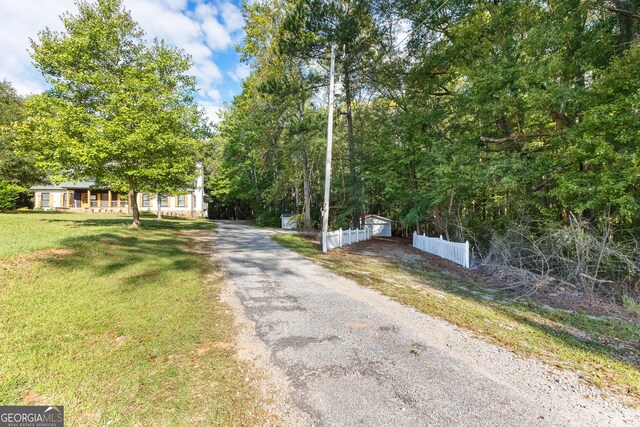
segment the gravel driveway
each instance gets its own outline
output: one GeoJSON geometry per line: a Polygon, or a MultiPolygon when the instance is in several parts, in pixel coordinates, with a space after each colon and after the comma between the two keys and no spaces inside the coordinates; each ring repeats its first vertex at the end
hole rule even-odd
{"type": "Polygon", "coordinates": [[[282,393],[289,397],[295,410],[282,415],[284,424],[399,426],[570,426],[640,425],[640,413],[626,408],[612,398],[604,399],[600,391],[580,384],[575,374],[557,371],[534,360],[518,357],[442,320],[426,316],[339,276],[274,243],[269,236],[275,232],[220,220],[213,248],[222,263],[231,284],[238,317],[248,330],[240,338],[240,346],[253,347],[250,357],[278,378],[282,393]],[[258,345],[241,342],[250,340],[252,335],[258,345]]]}

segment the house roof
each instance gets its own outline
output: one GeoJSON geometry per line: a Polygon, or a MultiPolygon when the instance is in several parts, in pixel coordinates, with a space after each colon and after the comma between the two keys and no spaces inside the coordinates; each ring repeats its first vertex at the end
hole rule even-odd
{"type": "MultiPolygon", "coordinates": [[[[107,187],[95,187],[95,180],[89,181],[82,181],[74,182],[66,181],[59,184],[43,185],[38,185],[30,187],[31,190],[70,190],[91,189],[95,188],[104,190],[109,188],[107,187]]],[[[188,188],[183,191],[188,193],[196,191],[192,188],[188,188]]]]}
{"type": "Polygon", "coordinates": [[[30,187],[31,190],[53,190],[76,189],[87,189],[91,188],[95,185],[95,181],[84,181],[74,182],[66,181],[59,184],[45,185],[38,185],[30,187]]]}

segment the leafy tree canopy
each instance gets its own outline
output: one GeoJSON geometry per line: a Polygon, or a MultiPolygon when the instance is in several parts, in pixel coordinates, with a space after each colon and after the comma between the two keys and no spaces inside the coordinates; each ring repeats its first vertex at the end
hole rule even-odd
{"type": "Polygon", "coordinates": [[[37,168],[33,159],[32,153],[21,153],[16,150],[15,143],[15,132],[14,125],[20,122],[24,119],[23,102],[9,82],[5,80],[0,82],[0,182],[10,183],[16,185],[27,187],[44,179],[42,171],[37,168]]]}
{"type": "Polygon", "coordinates": [[[100,184],[117,190],[131,192],[134,226],[139,224],[136,196],[139,191],[162,193],[179,190],[193,184],[201,140],[206,134],[206,128],[194,99],[195,79],[187,74],[191,64],[189,58],[180,50],[166,45],[163,41],[155,40],[150,44],[146,43],[142,31],[119,0],[98,0],[94,2],[79,1],[77,14],[66,13],[61,16],[65,29],[62,33],[44,29],[32,43],[32,59],[52,88],[46,92],[27,99],[25,103],[28,119],[21,128],[21,146],[26,149],[37,148],[39,163],[58,176],[68,178],[93,178],[100,184]]]}

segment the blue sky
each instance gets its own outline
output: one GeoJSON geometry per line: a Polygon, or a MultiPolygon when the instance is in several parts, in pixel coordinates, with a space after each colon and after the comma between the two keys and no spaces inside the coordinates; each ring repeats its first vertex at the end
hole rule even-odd
{"type": "MultiPolygon", "coordinates": [[[[191,73],[196,77],[200,91],[198,101],[212,121],[217,122],[217,113],[225,102],[230,101],[241,89],[240,83],[249,73],[248,67],[240,62],[233,46],[242,42],[244,35],[240,0],[124,0],[124,4],[149,38],[158,37],[173,45],[183,49],[192,56],[194,64],[191,73]]],[[[63,30],[59,15],[66,11],[77,12],[73,0],[0,0],[0,79],[9,80],[21,95],[40,92],[46,88],[46,84],[37,70],[32,66],[29,54],[30,45],[29,38],[35,38],[38,32],[46,27],[56,30],[63,30]]]]}

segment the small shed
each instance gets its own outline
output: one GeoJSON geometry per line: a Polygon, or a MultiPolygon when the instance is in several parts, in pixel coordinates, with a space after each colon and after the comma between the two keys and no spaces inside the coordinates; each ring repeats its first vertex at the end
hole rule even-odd
{"type": "Polygon", "coordinates": [[[392,220],[381,216],[370,214],[364,214],[364,220],[365,226],[369,228],[371,233],[372,237],[392,237],[392,220]]]}
{"type": "Polygon", "coordinates": [[[297,223],[295,219],[294,220],[294,215],[289,213],[284,213],[282,214],[281,215],[281,228],[284,229],[296,229],[297,227],[297,223]]]}

